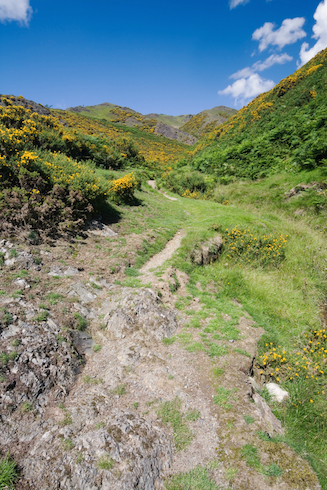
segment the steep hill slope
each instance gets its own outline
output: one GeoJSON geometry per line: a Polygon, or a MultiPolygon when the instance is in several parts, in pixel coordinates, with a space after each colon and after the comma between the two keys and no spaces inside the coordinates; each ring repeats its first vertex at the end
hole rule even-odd
{"type": "Polygon", "coordinates": [[[181,128],[182,130],[195,136],[199,138],[204,136],[213,130],[218,126],[227,121],[230,117],[234,116],[237,112],[236,110],[223,106],[218,106],[211,109],[205,110],[195,115],[186,122],[181,128]]]}
{"type": "Polygon", "coordinates": [[[176,161],[184,156],[187,146],[181,142],[177,141],[157,135],[152,132],[142,130],[138,127],[128,127],[127,125],[110,122],[103,119],[99,120],[82,114],[58,110],[52,110],[51,114],[67,126],[84,134],[97,136],[107,138],[113,141],[124,138],[134,143],[142,156],[143,156],[149,167],[157,168],[164,167],[176,161]]]}
{"type": "Polygon", "coordinates": [[[326,83],[327,69],[327,50],[323,50],[308,63],[293,74],[283,80],[270,91],[259,96],[236,114],[223,125],[211,132],[207,139],[199,143],[191,161],[192,168],[207,172],[213,172],[220,176],[228,176],[258,178],[281,170],[296,171],[303,169],[311,169],[324,164],[327,154],[327,109],[326,105],[327,87],[326,83]]]}

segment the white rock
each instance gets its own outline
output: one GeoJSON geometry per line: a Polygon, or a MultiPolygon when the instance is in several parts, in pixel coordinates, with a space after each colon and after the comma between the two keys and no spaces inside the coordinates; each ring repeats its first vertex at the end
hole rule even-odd
{"type": "Polygon", "coordinates": [[[14,282],[14,284],[22,288],[22,289],[26,289],[30,288],[30,284],[24,279],[20,278],[17,278],[14,282]]]}
{"type": "Polygon", "coordinates": [[[266,386],[269,393],[275,401],[280,402],[289,397],[289,393],[281,388],[278,384],[274,383],[267,383],[266,386]]]}

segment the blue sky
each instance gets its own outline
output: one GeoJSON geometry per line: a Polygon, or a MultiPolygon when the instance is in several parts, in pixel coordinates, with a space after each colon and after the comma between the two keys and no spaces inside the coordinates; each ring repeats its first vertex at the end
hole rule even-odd
{"type": "Polygon", "coordinates": [[[108,102],[130,107],[145,114],[153,112],[177,115],[193,113],[219,105],[240,108],[261,92],[268,90],[327,45],[327,0],[214,0],[167,0],[160,2],[145,0],[78,0],[0,0],[0,93],[20,95],[38,102],[60,108],[79,105],[91,105],[108,102]]]}

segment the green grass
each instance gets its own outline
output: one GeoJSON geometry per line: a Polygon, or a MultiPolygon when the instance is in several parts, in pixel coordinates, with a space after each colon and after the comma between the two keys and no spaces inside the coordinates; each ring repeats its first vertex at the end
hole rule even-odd
{"type": "Polygon", "coordinates": [[[257,448],[251,444],[247,444],[242,447],[240,452],[241,456],[245,459],[247,465],[253,468],[260,473],[267,477],[273,478],[277,478],[283,475],[283,471],[277,464],[273,463],[269,465],[262,465],[260,461],[259,453],[257,448]]]}
{"type": "Polygon", "coordinates": [[[15,461],[10,458],[8,453],[5,457],[0,460],[0,489],[8,488],[10,489],[14,489],[14,485],[18,478],[17,465],[15,461]]]}
{"type": "Polygon", "coordinates": [[[186,422],[192,420],[196,420],[198,414],[194,412],[190,415],[184,415],[181,411],[181,401],[177,398],[173,401],[167,401],[162,404],[157,411],[158,415],[164,423],[170,425],[173,431],[176,451],[184,450],[191,442],[193,438],[193,435],[186,422]]]}
{"type": "Polygon", "coordinates": [[[87,321],[81,314],[77,313],[74,314],[74,315],[76,322],[76,327],[79,331],[83,331],[86,330],[87,326],[87,321]]]}
{"type": "Polygon", "coordinates": [[[118,396],[122,396],[122,395],[126,394],[126,385],[124,384],[120,384],[122,385],[119,385],[112,390],[112,393],[118,395],[118,396]]]}
{"type": "Polygon", "coordinates": [[[253,417],[248,415],[244,415],[243,417],[246,423],[249,424],[253,423],[254,422],[254,418],[253,417]]]}
{"type": "Polygon", "coordinates": [[[225,409],[225,410],[229,410],[232,408],[232,404],[230,403],[232,391],[227,388],[221,386],[217,388],[216,389],[217,393],[218,394],[213,397],[213,402],[217,405],[225,409]]]}
{"type": "Polygon", "coordinates": [[[272,465],[267,465],[262,468],[262,472],[265,476],[270,477],[278,477],[282,476],[283,472],[283,471],[279,466],[274,463],[270,464],[272,465]]]}
{"type": "Polygon", "coordinates": [[[72,440],[68,438],[69,439],[64,439],[63,442],[63,446],[66,451],[70,451],[74,446],[74,444],[72,440]]]}
{"type": "Polygon", "coordinates": [[[257,448],[255,447],[251,444],[247,444],[242,447],[241,451],[241,455],[245,460],[247,465],[254,468],[254,469],[259,470],[261,467],[260,459],[259,457],[257,448]]]}
{"type": "Polygon", "coordinates": [[[55,305],[63,299],[63,297],[62,295],[58,293],[55,293],[51,292],[53,293],[48,293],[46,297],[50,304],[55,305]]]}
{"type": "Polygon", "coordinates": [[[208,471],[205,467],[199,466],[186,473],[180,473],[175,475],[165,482],[165,486],[166,490],[220,490],[216,483],[212,480],[208,471]]]}
{"type": "Polygon", "coordinates": [[[102,456],[98,461],[97,465],[99,469],[106,470],[110,470],[113,468],[114,464],[114,463],[113,459],[106,455],[104,456],[102,456]]]}
{"type": "Polygon", "coordinates": [[[96,385],[103,383],[103,380],[100,378],[92,378],[88,375],[83,378],[83,381],[85,384],[96,385]]]}
{"type": "Polygon", "coordinates": [[[242,355],[244,355],[249,358],[251,358],[251,355],[246,351],[238,348],[234,348],[233,351],[238,353],[242,355]]]}

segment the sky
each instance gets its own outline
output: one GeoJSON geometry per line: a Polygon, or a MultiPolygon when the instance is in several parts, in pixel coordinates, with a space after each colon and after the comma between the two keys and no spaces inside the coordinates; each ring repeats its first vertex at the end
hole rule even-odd
{"type": "Polygon", "coordinates": [[[166,0],[162,1],[144,0],[0,0],[0,94],[21,95],[42,104],[64,109],[68,107],[109,102],[131,108],[144,114],[159,113],[175,115],[196,113],[219,105],[240,108],[261,93],[267,91],[327,46],[327,0],[201,0],[166,0]]]}

